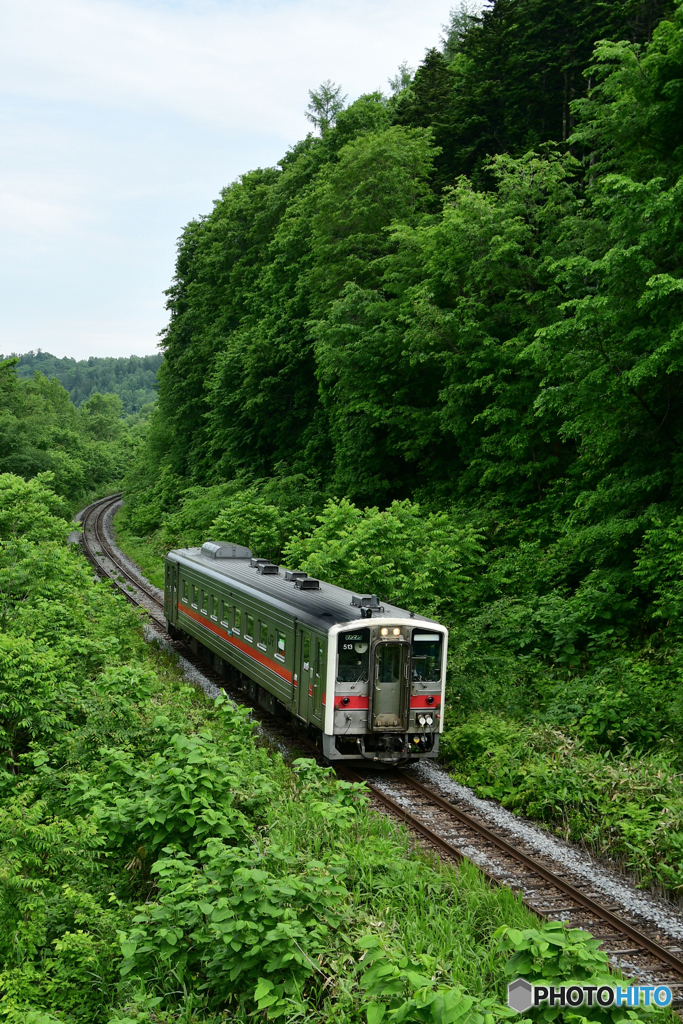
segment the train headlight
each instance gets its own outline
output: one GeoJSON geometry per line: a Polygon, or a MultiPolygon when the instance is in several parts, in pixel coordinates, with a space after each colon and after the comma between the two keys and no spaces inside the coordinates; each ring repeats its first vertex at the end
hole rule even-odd
{"type": "Polygon", "coordinates": [[[396,636],[400,636],[401,634],[401,630],[398,628],[394,628],[392,631],[393,635],[396,636]]]}
{"type": "Polygon", "coordinates": [[[388,636],[389,631],[388,628],[385,627],[381,629],[381,635],[384,636],[388,636]]]}

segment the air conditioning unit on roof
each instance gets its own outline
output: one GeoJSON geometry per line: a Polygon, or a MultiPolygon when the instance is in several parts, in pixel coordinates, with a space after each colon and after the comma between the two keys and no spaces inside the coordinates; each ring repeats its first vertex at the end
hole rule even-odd
{"type": "Polygon", "coordinates": [[[249,548],[230,543],[207,541],[201,546],[201,552],[204,557],[217,559],[230,558],[246,559],[252,557],[252,553],[249,548]]]}

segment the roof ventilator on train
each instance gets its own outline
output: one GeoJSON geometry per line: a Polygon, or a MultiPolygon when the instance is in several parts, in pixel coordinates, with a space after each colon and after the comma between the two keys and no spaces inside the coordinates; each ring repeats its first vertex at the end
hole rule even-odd
{"type": "Polygon", "coordinates": [[[288,581],[294,582],[295,588],[303,590],[320,590],[320,579],[309,577],[306,572],[294,570],[285,570],[284,577],[288,581]]]}
{"type": "Polygon", "coordinates": [[[294,582],[295,588],[302,590],[320,590],[320,580],[318,579],[306,576],[305,578],[296,579],[294,582]]]}
{"type": "Polygon", "coordinates": [[[279,574],[279,567],[268,559],[264,558],[256,558],[252,557],[250,563],[250,567],[255,567],[260,574],[265,575],[275,575],[279,574]]]}
{"type": "Polygon", "coordinates": [[[352,607],[360,608],[361,618],[371,618],[373,611],[380,613],[384,613],[384,607],[380,604],[376,593],[369,595],[352,595],[351,602],[352,607]]]}

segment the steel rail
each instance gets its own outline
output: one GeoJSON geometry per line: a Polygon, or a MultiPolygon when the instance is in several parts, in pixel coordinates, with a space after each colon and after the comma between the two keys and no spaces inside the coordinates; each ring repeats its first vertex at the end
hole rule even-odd
{"type": "MultiPolygon", "coordinates": [[[[674,969],[679,974],[683,976],[683,960],[577,888],[554,873],[489,829],[476,819],[417,781],[403,771],[398,771],[399,776],[413,789],[507,854],[534,874],[539,876],[621,934],[636,942],[641,950],[645,950],[674,969]]],[[[394,813],[419,832],[435,846],[457,860],[465,859],[462,853],[386,794],[365,780],[373,794],[377,798],[394,813]]],[[[539,908],[523,899],[526,906],[535,913],[539,915],[539,908]]],[[[354,781],[361,781],[363,777],[346,769],[347,774],[354,776],[354,781]]],[[[489,871],[483,871],[486,876],[501,884],[489,871]]],[[[551,908],[552,912],[572,908],[551,908]]]]}
{"type": "Polygon", "coordinates": [[[161,609],[163,614],[163,604],[158,598],[142,581],[137,575],[121,564],[104,533],[103,522],[105,516],[112,506],[123,499],[121,492],[94,503],[83,511],[82,519],[83,525],[82,542],[86,555],[97,570],[99,574],[111,580],[131,603],[146,610],[154,623],[165,629],[165,617],[158,618],[133,594],[122,586],[117,576],[123,575],[134,588],[144,594],[145,598],[161,609]],[[105,551],[107,557],[116,567],[116,574],[110,572],[97,559],[97,553],[93,548],[88,535],[88,524],[94,515],[93,531],[97,545],[105,551]]]}

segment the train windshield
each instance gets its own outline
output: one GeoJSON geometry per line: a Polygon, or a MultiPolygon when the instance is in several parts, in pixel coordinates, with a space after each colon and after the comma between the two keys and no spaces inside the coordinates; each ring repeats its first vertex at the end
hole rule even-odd
{"type": "Polygon", "coordinates": [[[369,629],[359,629],[352,632],[340,633],[338,639],[337,682],[360,682],[368,680],[369,652],[369,629]]]}
{"type": "Polygon", "coordinates": [[[413,680],[428,682],[439,682],[441,675],[442,647],[442,634],[416,631],[413,635],[412,642],[412,672],[413,680]]]}

